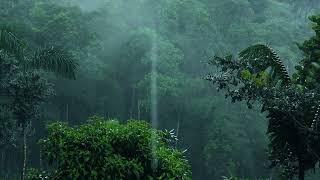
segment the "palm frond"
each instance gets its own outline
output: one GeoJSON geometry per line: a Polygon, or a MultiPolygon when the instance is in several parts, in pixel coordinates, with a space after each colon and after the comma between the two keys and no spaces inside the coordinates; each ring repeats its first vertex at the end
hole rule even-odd
{"type": "Polygon", "coordinates": [[[9,31],[5,29],[0,29],[0,49],[12,54],[19,60],[23,59],[23,53],[24,47],[23,49],[23,44],[14,34],[9,31]]]}
{"type": "Polygon", "coordinates": [[[53,47],[49,48],[46,48],[38,49],[34,54],[33,58],[29,60],[31,62],[29,63],[28,63],[32,68],[41,69],[46,71],[55,73],[56,75],[61,76],[66,78],[75,79],[76,77],[76,72],[78,69],[78,64],[70,53],[61,49],[53,47]]]}
{"type": "Polygon", "coordinates": [[[290,84],[291,80],[289,75],[283,63],[275,51],[271,48],[266,45],[258,44],[249,47],[240,52],[239,55],[242,60],[248,62],[253,68],[254,69],[258,71],[265,70],[270,67],[273,69],[277,76],[281,79],[282,83],[286,85],[290,84]]]}

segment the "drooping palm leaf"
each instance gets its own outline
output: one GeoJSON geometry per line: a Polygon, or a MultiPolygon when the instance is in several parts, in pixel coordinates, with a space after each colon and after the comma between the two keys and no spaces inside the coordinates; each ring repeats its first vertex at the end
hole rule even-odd
{"type": "Polygon", "coordinates": [[[0,29],[0,49],[5,51],[15,56],[18,60],[22,60],[23,58],[23,50],[24,52],[23,44],[14,34],[9,31],[5,29],[0,29]]]}
{"type": "Polygon", "coordinates": [[[33,58],[29,60],[31,62],[29,63],[32,68],[41,69],[47,71],[52,72],[60,76],[67,78],[75,79],[76,75],[76,72],[78,68],[78,64],[77,63],[71,54],[61,49],[53,47],[49,47],[51,48],[43,48],[38,50],[34,53],[33,58]]]}
{"type": "Polygon", "coordinates": [[[239,55],[242,60],[248,62],[252,67],[254,71],[258,71],[265,70],[270,67],[271,67],[276,75],[281,79],[282,83],[286,85],[290,84],[290,77],[283,63],[280,59],[276,52],[271,48],[266,45],[258,44],[249,47],[240,52],[239,55]]]}
{"type": "Polygon", "coordinates": [[[0,50],[1,50],[13,55],[19,62],[18,63],[24,67],[42,69],[46,71],[53,72],[58,75],[67,78],[75,79],[75,75],[78,68],[78,64],[75,61],[72,55],[65,51],[61,49],[53,47],[49,48],[43,48],[39,49],[33,53],[33,51],[25,51],[24,45],[21,40],[16,37],[12,32],[4,28],[0,29],[0,50]]]}

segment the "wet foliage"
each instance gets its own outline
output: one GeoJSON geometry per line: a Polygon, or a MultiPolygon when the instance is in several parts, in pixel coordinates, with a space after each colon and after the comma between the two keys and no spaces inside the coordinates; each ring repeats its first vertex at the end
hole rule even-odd
{"type": "Polygon", "coordinates": [[[38,176],[47,176],[51,179],[134,179],[179,179],[184,180],[191,179],[191,175],[190,166],[181,151],[172,148],[167,144],[168,134],[151,128],[149,124],[143,121],[130,120],[125,124],[121,124],[115,120],[107,120],[100,117],[93,117],[88,120],[88,123],[75,128],[70,127],[64,123],[55,123],[48,126],[48,137],[39,141],[42,147],[43,155],[48,161],[53,168],[51,172],[46,172],[50,175],[32,174],[32,169],[28,179],[42,179],[38,176]]]}
{"type": "Polygon", "coordinates": [[[295,67],[299,70],[291,77],[290,77],[283,63],[273,49],[265,45],[254,45],[247,48],[239,53],[239,59],[234,59],[230,56],[225,58],[215,57],[210,63],[219,67],[220,71],[218,75],[210,75],[206,78],[216,84],[218,88],[226,90],[226,96],[231,98],[232,102],[241,101],[246,101],[248,108],[253,108],[252,103],[257,102],[261,104],[261,112],[266,112],[268,121],[268,130],[270,151],[271,167],[280,166],[283,171],[283,177],[291,179],[295,174],[299,174],[299,179],[304,179],[304,172],[310,169],[314,169],[319,160],[320,146],[318,139],[320,134],[319,127],[319,100],[320,96],[317,81],[315,76],[318,72],[317,66],[319,62],[317,58],[315,58],[318,47],[314,45],[317,40],[319,23],[317,15],[309,18],[314,23],[313,25],[316,35],[298,47],[304,52],[304,57],[300,64],[295,67]]]}
{"type": "MultiPolygon", "coordinates": [[[[165,167],[169,177],[180,176],[184,165],[188,166],[188,178],[197,179],[268,179],[277,179],[284,169],[283,178],[291,177],[299,171],[298,155],[302,154],[307,179],[319,179],[318,168],[312,176],[309,169],[317,163],[317,136],[318,102],[319,16],[311,16],[313,31],[310,27],[309,15],[318,15],[320,3],[316,0],[169,0],[51,0],[0,0],[0,179],[22,179],[26,177],[26,169],[31,169],[28,177],[44,178],[53,175],[58,161],[48,164],[48,155],[44,158],[44,147],[39,144],[40,139],[48,139],[54,132],[61,132],[56,121],[61,122],[66,131],[74,135],[70,141],[75,147],[64,145],[59,148],[76,148],[78,153],[87,150],[77,142],[77,133],[84,127],[93,127],[94,123],[86,120],[94,115],[108,119],[117,119],[119,125],[111,125],[126,129],[119,137],[129,134],[126,123],[128,119],[137,119],[138,125],[142,121],[154,131],[158,130],[165,147],[159,155],[169,157],[171,168],[165,167]],[[185,158],[171,157],[168,152],[184,153],[185,158]],[[203,77],[209,73],[208,79],[216,82],[212,87],[203,77]],[[207,64],[209,57],[214,57],[210,62],[214,67],[207,64]],[[189,165],[185,164],[181,159],[187,159],[189,165]],[[225,95],[233,100],[226,100],[225,95]]],[[[112,170],[111,176],[132,176],[152,173],[143,170],[152,167],[140,166],[137,160],[130,162],[117,154],[118,159],[112,162],[120,171],[112,170]],[[125,171],[132,168],[138,171],[125,171]]],[[[60,169],[65,177],[84,172],[72,161],[64,158],[64,162],[72,163],[76,173],[67,173],[60,169]]],[[[88,177],[102,171],[93,163],[94,171],[89,176],[89,167],[84,165],[88,177]]],[[[81,135],[82,140],[94,134],[87,131],[81,135]]],[[[139,137],[133,136],[125,141],[136,142],[139,137]]],[[[135,151],[135,146],[128,148],[124,142],[121,147],[135,151]]],[[[73,157],[78,162],[82,157],[73,157]]],[[[46,152],[53,150],[52,145],[46,152]]]]}

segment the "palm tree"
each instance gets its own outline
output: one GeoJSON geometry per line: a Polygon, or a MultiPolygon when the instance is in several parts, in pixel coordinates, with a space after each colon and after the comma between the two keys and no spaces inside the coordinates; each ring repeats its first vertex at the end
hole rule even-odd
{"type": "Polygon", "coordinates": [[[66,78],[75,79],[75,75],[78,68],[78,65],[70,54],[63,50],[59,48],[54,47],[44,48],[40,48],[34,51],[32,50],[24,43],[11,32],[5,29],[0,29],[0,52],[3,53],[13,55],[17,61],[17,64],[22,67],[27,69],[40,70],[44,70],[48,72],[52,72],[59,76],[62,76],[66,78]]]}
{"type": "MultiPolygon", "coordinates": [[[[2,62],[6,60],[10,64],[18,69],[18,72],[22,72],[21,76],[24,79],[18,83],[23,84],[23,85],[18,87],[20,91],[29,91],[28,87],[41,86],[41,84],[36,85],[32,84],[38,79],[38,75],[35,75],[39,72],[52,72],[58,76],[61,76],[65,78],[74,79],[76,78],[76,72],[78,68],[78,64],[70,53],[60,48],[53,47],[45,48],[40,48],[33,50],[26,45],[22,40],[18,38],[9,30],[2,28],[4,29],[0,29],[0,62],[2,62]],[[25,83],[30,83],[35,86],[29,86],[25,83]]],[[[17,125],[22,127],[23,141],[22,152],[23,150],[23,156],[22,179],[26,177],[25,176],[27,157],[27,133],[26,129],[28,125],[30,120],[24,111],[19,111],[16,115],[17,120],[18,124],[17,125]]],[[[10,94],[7,87],[2,84],[0,86],[0,92],[6,96],[10,96],[10,94]]],[[[2,75],[10,72],[10,70],[6,67],[1,67],[0,68],[5,70],[0,73],[2,75]]],[[[22,104],[27,102],[20,101],[16,101],[16,107],[24,106],[22,104]]],[[[29,100],[32,101],[36,101],[30,97],[29,100]]],[[[38,89],[39,93],[42,89],[38,89]]],[[[18,97],[10,97],[14,99],[18,97]]],[[[11,94],[11,96],[17,96],[12,94],[11,94]]],[[[40,103],[38,102],[35,104],[37,105],[40,103]]],[[[41,99],[38,101],[44,101],[41,99]]]]}

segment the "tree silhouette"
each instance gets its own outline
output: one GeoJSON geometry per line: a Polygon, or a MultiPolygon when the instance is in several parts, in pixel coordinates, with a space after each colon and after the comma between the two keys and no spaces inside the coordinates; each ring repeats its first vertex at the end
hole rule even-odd
{"type": "Polygon", "coordinates": [[[232,56],[220,57],[215,57],[209,63],[218,67],[219,71],[213,75],[209,75],[205,78],[218,85],[218,90],[224,89],[227,97],[231,98],[233,102],[240,101],[246,101],[249,108],[253,107],[255,102],[260,105],[261,111],[267,113],[268,123],[268,128],[267,132],[270,140],[270,153],[271,167],[280,166],[282,170],[282,174],[285,178],[292,179],[297,173],[300,180],[304,180],[304,172],[309,169],[314,168],[320,157],[320,144],[318,140],[320,135],[319,124],[320,97],[318,80],[320,71],[318,59],[319,49],[317,45],[320,41],[319,37],[320,16],[313,16],[309,18],[314,24],[316,35],[298,47],[304,52],[304,58],[296,68],[297,72],[290,76],[285,67],[282,61],[274,50],[267,45],[259,44],[248,47],[239,53],[239,58],[235,60],[232,56]]]}
{"type": "Polygon", "coordinates": [[[67,78],[75,79],[78,66],[72,55],[62,49],[53,47],[45,48],[41,48],[34,50],[30,49],[22,40],[18,38],[9,30],[3,27],[0,31],[0,54],[1,84],[0,89],[3,96],[9,97],[10,101],[6,102],[6,106],[10,107],[17,123],[16,125],[21,128],[23,137],[23,158],[22,177],[24,180],[27,157],[27,130],[31,125],[31,121],[37,118],[39,114],[39,110],[41,103],[45,101],[45,99],[53,94],[51,86],[45,79],[44,72],[52,72],[59,76],[67,78]]]}

